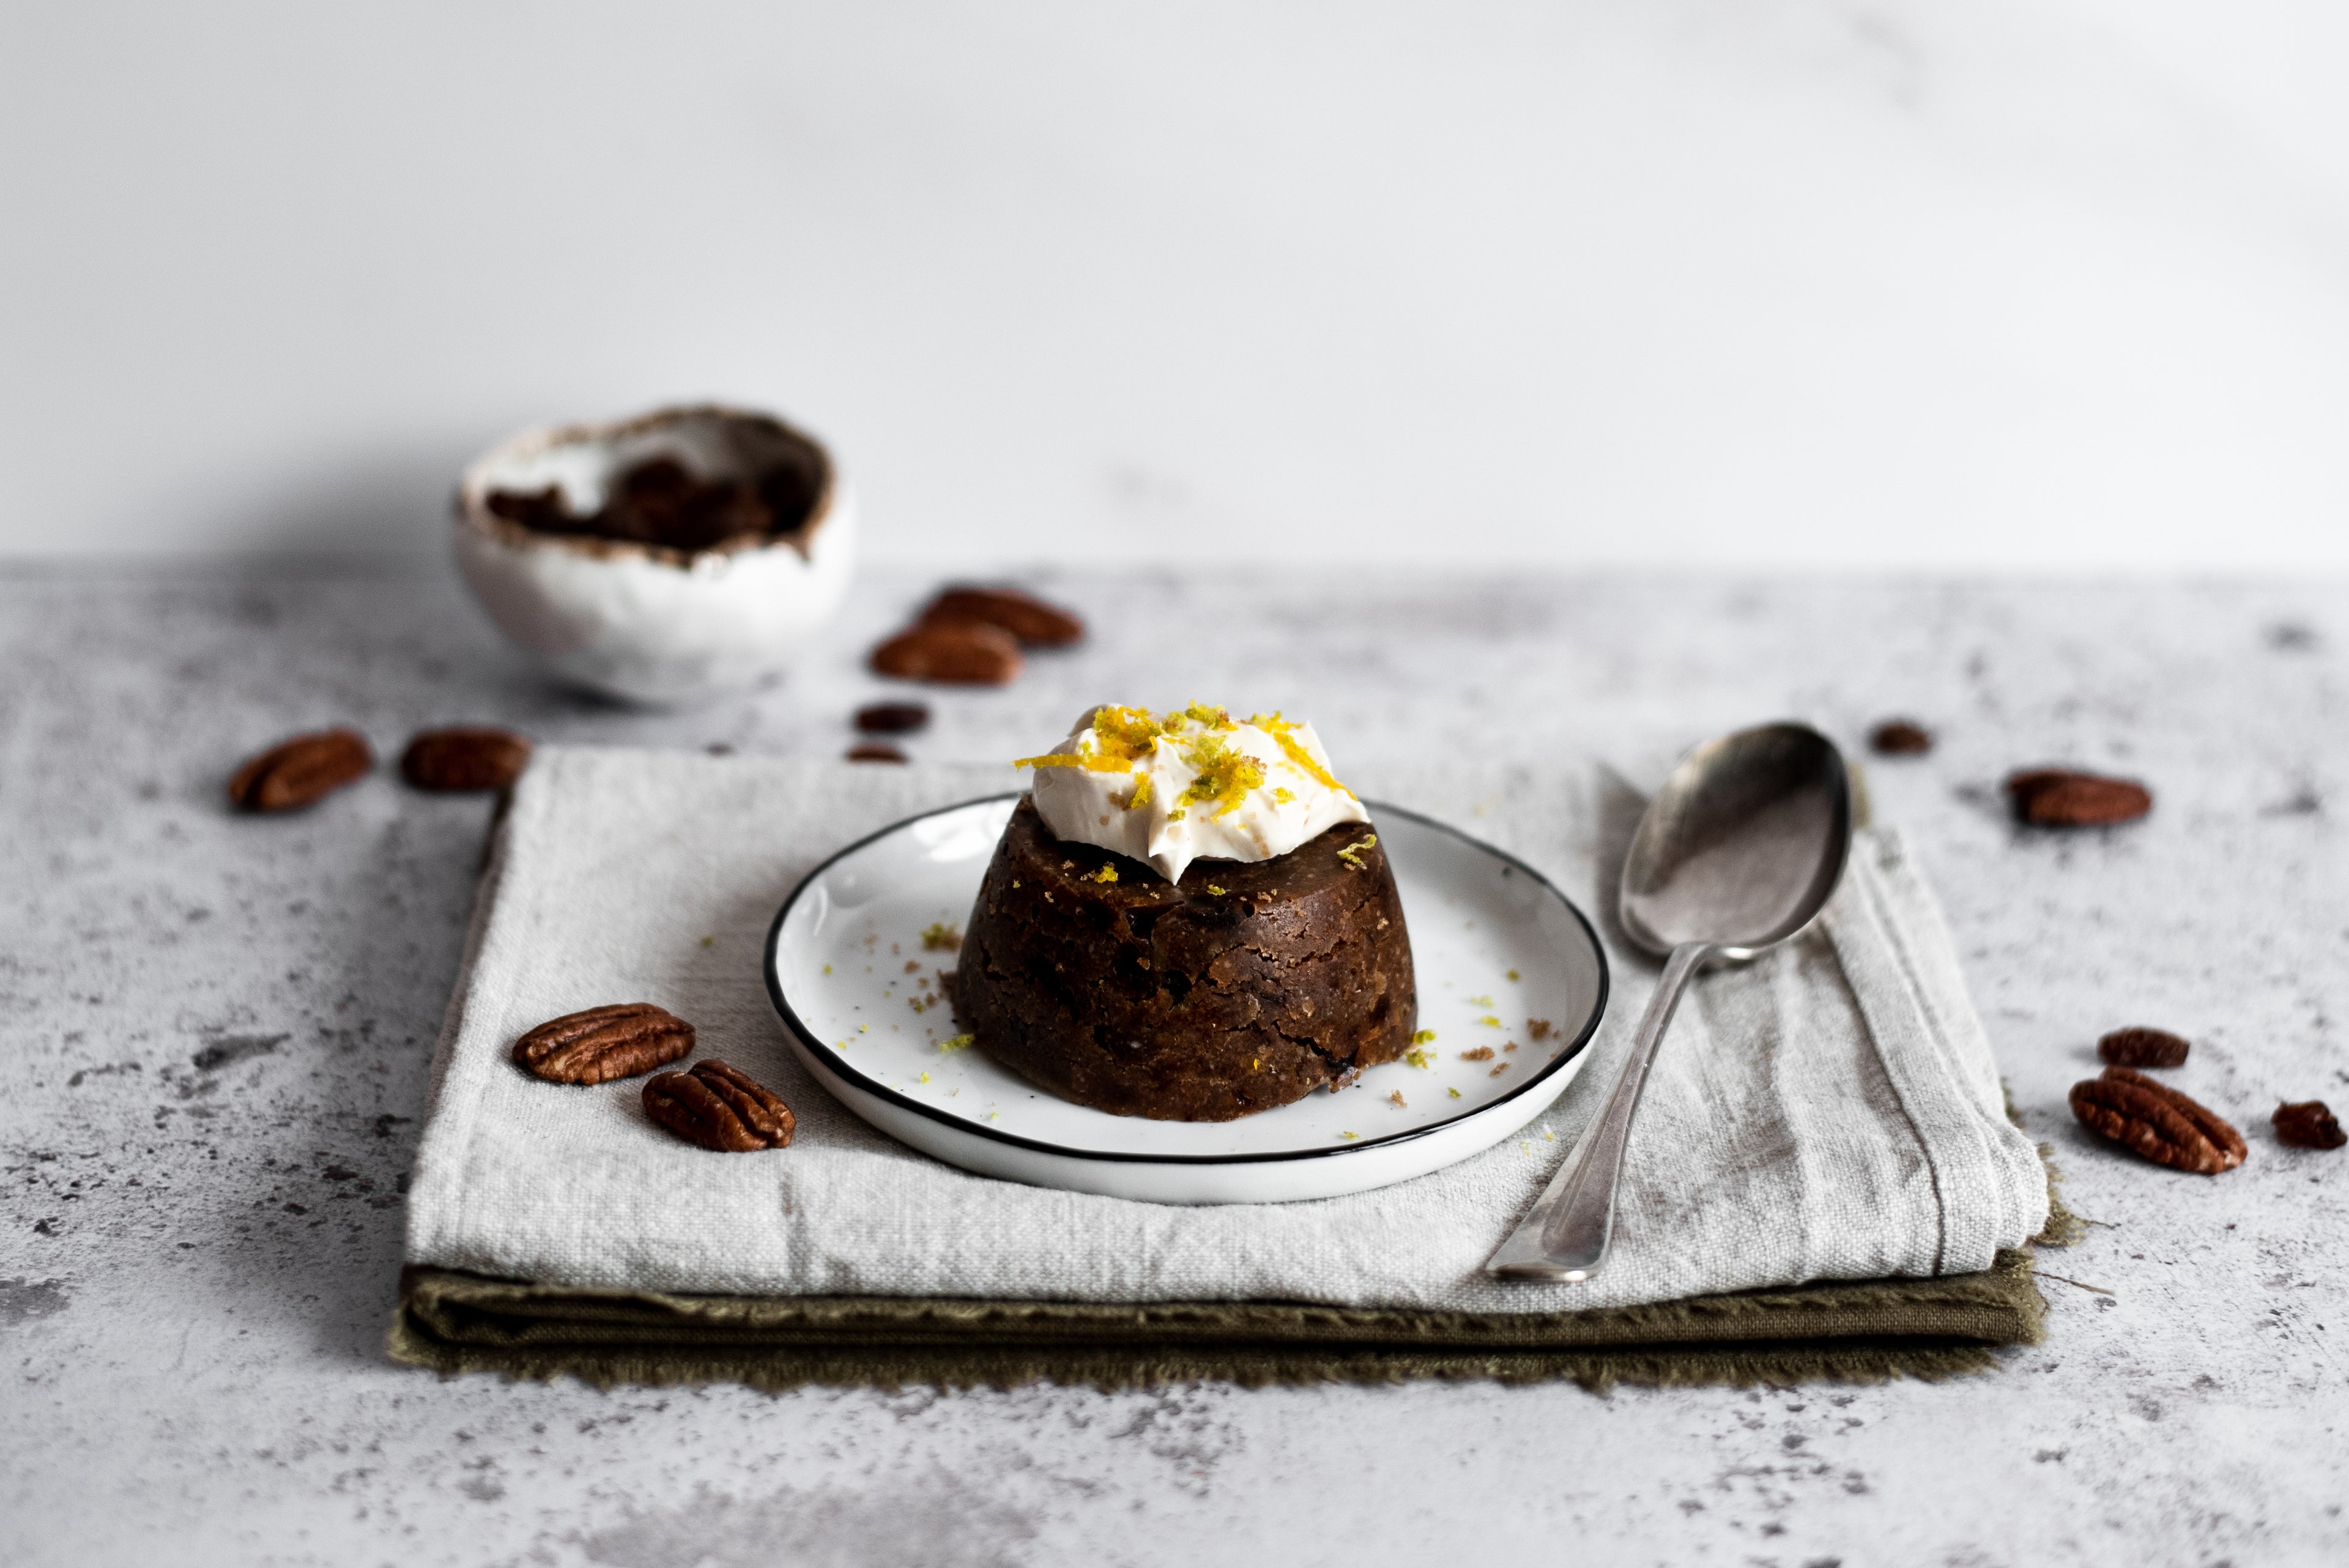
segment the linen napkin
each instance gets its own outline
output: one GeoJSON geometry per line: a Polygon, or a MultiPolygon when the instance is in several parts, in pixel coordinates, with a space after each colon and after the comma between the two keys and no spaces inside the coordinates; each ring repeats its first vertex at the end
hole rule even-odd
{"type": "MultiPolygon", "coordinates": [[[[769,921],[798,879],[837,847],[916,812],[1014,786],[1008,768],[921,768],[545,747],[517,786],[497,833],[435,1067],[431,1107],[410,1189],[407,1282],[394,1354],[431,1365],[631,1376],[882,1378],[1219,1369],[1243,1376],[1475,1370],[1588,1376],[1595,1348],[1686,1345],[1712,1341],[1802,1347],[1789,1366],[1823,1368],[1826,1341],[1874,1356],[1889,1335],[1930,1350],[2036,1336],[2039,1303],[2016,1250],[2048,1223],[2048,1180],[2033,1147],[2005,1118],[1995,1064],[1931,894],[1897,832],[1862,831],[1844,885],[1814,932],[1753,964],[1698,980],[1651,1075],[1625,1172],[1609,1266],[1583,1285],[1492,1282],[1480,1266],[1542,1188],[1606,1093],[1656,973],[1612,929],[1606,898],[1640,795],[1598,761],[1541,769],[1358,769],[1357,788],[1457,825],[1532,862],[1592,914],[1608,943],[1615,992],[1590,1064],[1553,1109],[1487,1153],[1411,1182],[1353,1197],[1281,1205],[1173,1207],[1035,1189],[964,1173],[893,1142],[837,1106],[795,1063],[765,994],[761,964],[769,921]],[[774,1085],[799,1113],[799,1136],[782,1154],[717,1157],[675,1140],[643,1116],[636,1082],[557,1089],[512,1068],[511,1041],[544,1018],[623,999],[657,1002],[696,1023],[700,1047],[774,1085]]],[[[1931,1370],[1930,1355],[1877,1362],[1931,1370]]]]}

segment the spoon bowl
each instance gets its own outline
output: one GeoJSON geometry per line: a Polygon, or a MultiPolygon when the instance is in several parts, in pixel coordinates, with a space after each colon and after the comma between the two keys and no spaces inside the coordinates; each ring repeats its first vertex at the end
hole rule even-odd
{"type": "Polygon", "coordinates": [[[1706,742],[1687,753],[1649,805],[1638,826],[1621,875],[1619,908],[1622,928],[1637,943],[1661,955],[1688,941],[1709,943],[1719,960],[1744,961],[1797,934],[1816,918],[1839,881],[1849,849],[1851,803],[1847,772],[1837,747],[1808,726],[1781,722],[1753,728],[1706,742]]]}
{"type": "Polygon", "coordinates": [[[1499,1278],[1581,1282],[1599,1268],[1611,1241],[1615,1196],[1643,1082],[1685,988],[1700,971],[1718,961],[1744,961],[1802,933],[1827,905],[1847,862],[1852,827],[1849,774],[1833,742],[1808,726],[1782,722],[1743,731],[1700,745],[1685,755],[1646,808],[1627,856],[1618,897],[1621,927],[1634,941],[1668,958],[1629,1055],[1601,1111],[1517,1228],[1485,1265],[1499,1278]]]}

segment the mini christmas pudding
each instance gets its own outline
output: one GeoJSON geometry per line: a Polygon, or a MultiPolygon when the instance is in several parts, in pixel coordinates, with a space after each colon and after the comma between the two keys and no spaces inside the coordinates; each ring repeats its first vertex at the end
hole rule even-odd
{"type": "Polygon", "coordinates": [[[1418,1010],[1410,945],[1396,885],[1367,811],[1334,776],[1311,726],[1270,715],[1242,721],[1196,704],[1177,713],[1108,706],[1089,711],[1057,752],[1020,763],[1037,769],[1034,787],[1010,815],[969,919],[953,992],[958,1020],[988,1055],[1054,1095],[1119,1115],[1190,1121],[1230,1120],[1350,1085],[1365,1068],[1398,1059],[1410,1048],[1418,1010]]]}

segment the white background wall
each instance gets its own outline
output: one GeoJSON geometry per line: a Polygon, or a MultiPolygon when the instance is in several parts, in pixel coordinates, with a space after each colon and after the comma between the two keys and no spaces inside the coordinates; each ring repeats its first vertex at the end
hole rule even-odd
{"type": "Polygon", "coordinates": [[[2323,0],[1464,0],[772,4],[0,4],[0,556],[437,550],[455,469],[512,427],[714,395],[775,407],[830,436],[856,477],[882,557],[1145,559],[1196,549],[1256,557],[2120,570],[2349,567],[2349,13],[2323,0]]]}

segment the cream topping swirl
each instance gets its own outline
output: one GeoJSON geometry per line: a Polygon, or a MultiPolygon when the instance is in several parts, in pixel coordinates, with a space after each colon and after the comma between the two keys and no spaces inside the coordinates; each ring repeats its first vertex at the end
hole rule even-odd
{"type": "Polygon", "coordinates": [[[1057,838],[1101,846],[1149,865],[1170,882],[1177,882],[1192,860],[1209,857],[1257,863],[1288,853],[1340,823],[1370,821],[1362,805],[1330,771],[1328,755],[1309,723],[1287,721],[1278,713],[1235,721],[1224,711],[1196,704],[1159,716],[1145,709],[1102,705],[1086,712],[1057,752],[1019,763],[1037,770],[1032,794],[1039,813],[1057,838]]]}

